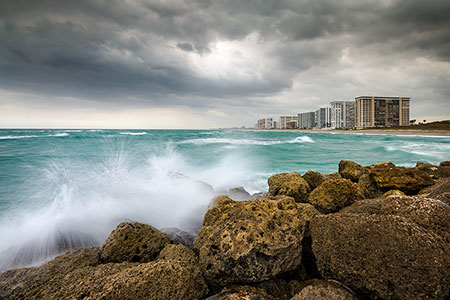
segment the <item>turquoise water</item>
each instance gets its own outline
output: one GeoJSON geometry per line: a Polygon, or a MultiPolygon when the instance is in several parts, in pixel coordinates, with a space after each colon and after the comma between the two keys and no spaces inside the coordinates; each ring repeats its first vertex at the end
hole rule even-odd
{"type": "Polygon", "coordinates": [[[189,230],[199,226],[207,205],[214,195],[222,193],[231,187],[242,186],[251,193],[267,190],[267,178],[275,173],[296,171],[302,173],[311,170],[330,173],[337,171],[338,162],[343,159],[352,160],[364,165],[385,161],[391,161],[398,165],[412,166],[419,161],[437,164],[441,161],[450,160],[450,137],[439,137],[322,133],[222,130],[0,130],[0,270],[13,267],[36,264],[55,255],[67,248],[101,244],[113,228],[122,220],[133,220],[148,223],[158,228],[173,227],[189,230]],[[214,190],[207,188],[202,182],[209,184],[214,190]]]}

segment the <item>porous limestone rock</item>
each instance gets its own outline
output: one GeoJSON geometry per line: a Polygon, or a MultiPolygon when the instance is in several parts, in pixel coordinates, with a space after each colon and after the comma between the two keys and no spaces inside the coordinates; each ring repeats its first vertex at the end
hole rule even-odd
{"type": "Polygon", "coordinates": [[[105,262],[120,262],[124,261],[137,262],[148,262],[153,260],[164,246],[170,242],[170,240],[168,236],[149,225],[135,222],[123,222],[114,229],[100,249],[101,255],[101,259],[105,262]]]}
{"type": "Polygon", "coordinates": [[[450,166],[441,165],[437,166],[427,163],[418,162],[415,167],[416,168],[428,174],[431,178],[436,179],[445,178],[450,177],[450,166]]]}
{"type": "Polygon", "coordinates": [[[383,201],[380,212],[381,214],[401,216],[419,225],[424,228],[432,231],[445,237],[450,241],[450,206],[447,204],[439,200],[417,196],[391,196],[383,201]]]}
{"type": "Polygon", "coordinates": [[[368,295],[372,297],[386,299],[445,299],[450,291],[450,248],[448,242],[441,236],[414,223],[403,217],[390,215],[346,214],[316,215],[311,222],[312,247],[316,258],[319,271],[325,279],[335,279],[350,287],[358,294],[368,295]]]}
{"type": "Polygon", "coordinates": [[[339,179],[337,180],[328,180],[323,183],[312,192],[309,196],[307,201],[311,204],[319,211],[323,213],[329,213],[338,211],[346,206],[350,205],[357,200],[363,199],[364,195],[358,185],[354,183],[347,179],[339,179]]]}
{"type": "Polygon", "coordinates": [[[359,178],[364,174],[368,172],[367,171],[364,167],[360,165],[355,162],[346,160],[341,160],[339,164],[339,173],[341,174],[342,178],[348,179],[354,182],[358,182],[359,178]]]}
{"type": "Polygon", "coordinates": [[[325,300],[323,299],[332,300],[358,300],[352,291],[335,281],[330,281],[315,279],[301,283],[302,287],[300,291],[293,297],[289,300],[325,300]]]}
{"type": "Polygon", "coordinates": [[[377,198],[373,199],[365,199],[356,201],[351,205],[346,207],[339,211],[339,213],[344,213],[365,214],[379,214],[384,200],[383,198],[377,198]]]}
{"type": "Polygon", "coordinates": [[[310,188],[306,180],[302,178],[300,174],[296,172],[290,173],[283,173],[271,176],[268,180],[269,190],[269,194],[274,195],[282,195],[289,196],[294,198],[296,202],[305,202],[310,192],[310,188]]]}
{"type": "Polygon", "coordinates": [[[114,300],[118,299],[125,300],[134,300],[139,299],[154,300],[169,299],[173,300],[198,299],[202,299],[207,294],[208,290],[206,283],[199,269],[187,264],[172,260],[159,260],[151,262],[140,264],[134,267],[126,269],[107,278],[101,292],[97,293],[92,299],[114,300]]]}
{"type": "Polygon", "coordinates": [[[380,190],[375,182],[371,177],[369,174],[364,174],[359,178],[358,185],[366,198],[371,199],[377,198],[382,196],[383,192],[380,190]]]}
{"type": "Polygon", "coordinates": [[[198,264],[198,258],[192,250],[183,245],[180,245],[168,244],[161,250],[157,258],[158,259],[175,260],[180,262],[189,264],[195,266],[199,265],[198,264]]]}
{"type": "Polygon", "coordinates": [[[450,167],[450,161],[444,161],[442,162],[441,162],[439,166],[445,167],[443,166],[447,167],[450,167]]]}
{"type": "Polygon", "coordinates": [[[271,279],[282,273],[294,270],[301,265],[302,247],[302,241],[307,221],[318,212],[308,204],[299,204],[291,197],[268,197],[244,202],[231,201],[223,201],[221,205],[216,206],[208,211],[204,218],[202,228],[194,243],[194,248],[199,252],[199,264],[208,282],[220,286],[235,283],[253,283],[271,279]]]}

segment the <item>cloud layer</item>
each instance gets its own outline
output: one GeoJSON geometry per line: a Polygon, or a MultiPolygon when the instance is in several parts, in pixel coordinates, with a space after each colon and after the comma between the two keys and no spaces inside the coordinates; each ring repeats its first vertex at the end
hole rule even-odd
{"type": "MultiPolygon", "coordinates": [[[[310,0],[306,1],[258,0],[240,1],[236,0],[112,1],[101,0],[89,1],[11,0],[0,2],[0,106],[18,111],[71,109],[66,118],[75,118],[74,109],[123,113],[124,109],[138,109],[183,111],[196,121],[196,127],[250,125],[258,116],[288,114],[317,108],[337,99],[350,99],[363,94],[405,95],[412,98],[412,116],[437,118],[450,116],[450,22],[447,15],[450,5],[448,1],[393,0],[353,1],[310,0]]],[[[17,112],[14,121],[20,123],[21,114],[17,112]]],[[[178,127],[191,127],[179,123],[178,127]]]]}

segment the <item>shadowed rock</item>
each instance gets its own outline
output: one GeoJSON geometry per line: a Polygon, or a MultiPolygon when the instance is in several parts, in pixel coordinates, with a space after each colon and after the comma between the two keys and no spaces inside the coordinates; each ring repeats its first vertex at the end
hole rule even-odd
{"type": "Polygon", "coordinates": [[[305,179],[303,179],[301,175],[296,172],[286,173],[279,174],[272,176],[268,179],[269,190],[269,194],[276,196],[277,195],[282,195],[292,197],[294,198],[296,202],[305,202],[310,192],[310,188],[308,184],[305,179]]]}
{"type": "Polygon", "coordinates": [[[336,180],[328,180],[323,183],[312,192],[309,196],[307,201],[311,204],[318,210],[323,213],[329,213],[338,211],[346,206],[350,205],[357,200],[363,199],[364,196],[357,184],[353,183],[349,180],[345,179],[340,179],[336,180]]]}
{"type": "Polygon", "coordinates": [[[314,215],[319,213],[309,204],[297,204],[292,197],[274,198],[267,197],[244,202],[224,201],[208,211],[203,220],[203,226],[194,243],[194,248],[199,251],[199,264],[208,282],[220,286],[232,283],[253,283],[271,279],[282,273],[294,270],[300,266],[302,253],[302,241],[307,221],[314,215]]]}
{"type": "Polygon", "coordinates": [[[180,244],[192,249],[193,245],[193,243],[198,232],[194,231],[194,230],[187,232],[188,231],[183,231],[175,227],[170,227],[168,228],[162,228],[160,231],[166,234],[167,234],[174,244],[180,244]]]}
{"type": "Polygon", "coordinates": [[[449,245],[443,237],[412,222],[402,217],[389,215],[347,214],[333,214],[331,215],[317,215],[311,222],[312,247],[317,260],[317,265],[322,276],[326,279],[336,279],[348,286],[358,293],[386,299],[445,299],[450,290],[449,282],[450,278],[450,250],[449,245]]]}
{"type": "Polygon", "coordinates": [[[100,250],[102,260],[105,262],[120,262],[124,261],[137,262],[148,262],[154,259],[161,249],[170,242],[169,237],[165,234],[148,225],[135,222],[123,222],[116,227],[110,234],[100,250]]]}
{"type": "Polygon", "coordinates": [[[383,205],[384,199],[382,198],[378,198],[374,199],[365,199],[356,201],[351,205],[346,207],[339,211],[339,213],[343,213],[366,214],[380,214],[382,203],[383,205]]]}
{"type": "Polygon", "coordinates": [[[383,193],[378,187],[374,180],[373,180],[369,174],[363,174],[359,179],[358,184],[366,199],[367,198],[372,199],[376,198],[381,197],[383,193]]]}
{"type": "Polygon", "coordinates": [[[415,167],[416,168],[428,174],[431,178],[436,179],[450,177],[450,166],[447,166],[443,165],[437,166],[427,163],[418,162],[415,167]]]}
{"type": "Polygon", "coordinates": [[[310,187],[312,191],[313,190],[320,185],[325,181],[329,179],[324,175],[318,172],[311,171],[307,171],[302,177],[303,177],[310,187]]]}

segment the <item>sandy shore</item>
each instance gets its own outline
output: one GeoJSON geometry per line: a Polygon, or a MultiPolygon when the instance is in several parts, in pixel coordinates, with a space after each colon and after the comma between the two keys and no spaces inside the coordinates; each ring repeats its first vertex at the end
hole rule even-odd
{"type": "Polygon", "coordinates": [[[383,130],[377,129],[350,130],[331,130],[315,129],[311,130],[305,129],[275,129],[277,130],[272,131],[304,132],[313,132],[311,133],[317,132],[334,133],[357,134],[376,134],[399,135],[412,135],[435,136],[450,136],[450,131],[444,130],[394,130],[387,129],[383,130]]]}

